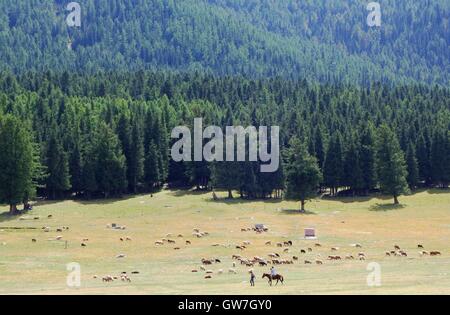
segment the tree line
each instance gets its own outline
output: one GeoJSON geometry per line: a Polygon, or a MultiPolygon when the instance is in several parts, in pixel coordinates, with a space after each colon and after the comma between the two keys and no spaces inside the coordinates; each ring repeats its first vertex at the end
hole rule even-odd
{"type": "Polygon", "coordinates": [[[29,73],[18,76],[8,73],[0,73],[0,201],[11,205],[11,212],[16,211],[16,205],[37,195],[48,199],[115,197],[125,194],[152,191],[165,185],[227,190],[231,198],[236,190],[242,198],[259,198],[284,197],[305,200],[321,191],[336,195],[365,195],[380,190],[397,198],[402,194],[420,187],[448,187],[450,180],[450,94],[447,88],[416,85],[394,86],[373,83],[370,87],[357,87],[337,84],[323,85],[300,80],[272,79],[248,79],[237,77],[220,77],[195,73],[141,72],[132,73],[100,73],[93,75],[62,73],[29,73]],[[260,173],[259,162],[173,162],[168,154],[175,139],[170,139],[170,132],[175,126],[184,125],[191,126],[195,117],[202,117],[205,125],[279,126],[283,163],[276,173],[260,173]]]}

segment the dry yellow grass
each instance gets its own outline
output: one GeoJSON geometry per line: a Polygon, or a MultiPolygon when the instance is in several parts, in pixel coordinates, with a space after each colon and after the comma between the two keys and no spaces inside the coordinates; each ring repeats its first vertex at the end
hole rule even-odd
{"type": "Polygon", "coordinates": [[[41,204],[25,217],[39,216],[40,220],[21,220],[0,215],[0,294],[275,294],[450,294],[450,193],[437,191],[423,192],[401,198],[402,208],[390,207],[391,199],[365,199],[317,200],[307,204],[311,213],[303,215],[288,210],[298,208],[298,203],[268,201],[246,202],[241,200],[213,202],[210,194],[164,191],[151,197],[147,195],[116,201],[84,203],[71,201],[41,204]],[[260,277],[268,268],[254,267],[257,278],[256,287],[250,288],[248,281],[248,267],[236,266],[238,273],[234,275],[226,273],[232,265],[231,255],[238,254],[247,257],[260,256],[266,258],[270,252],[277,252],[287,259],[297,255],[301,260],[293,265],[276,267],[286,278],[284,286],[270,287],[260,277]],[[82,284],[80,288],[69,288],[66,284],[67,271],[65,265],[74,261],[81,265],[82,284]],[[344,256],[362,251],[368,256],[366,261],[331,262],[325,259],[331,254],[331,247],[340,247],[336,255],[344,256]],[[382,286],[374,288],[368,286],[366,280],[369,273],[366,269],[369,262],[377,262],[381,265],[382,286]],[[92,276],[118,275],[122,272],[140,271],[140,275],[131,275],[132,283],[115,282],[106,284],[92,276]],[[211,280],[205,280],[203,272],[191,273],[192,268],[200,271],[200,259],[204,258],[220,258],[222,262],[206,268],[215,271],[211,280]],[[392,249],[396,243],[409,254],[407,258],[385,257],[385,252],[392,249]],[[425,245],[425,249],[442,251],[442,257],[419,257],[418,243],[425,245]],[[251,227],[257,223],[263,223],[270,227],[269,233],[241,232],[241,228],[251,227]],[[319,238],[316,242],[303,240],[303,229],[307,227],[316,227],[319,238]],[[295,244],[287,255],[275,246],[275,242],[292,240],[295,244]],[[166,237],[171,232],[176,245],[155,246],[154,242],[166,237]],[[199,239],[191,235],[194,228],[209,232],[209,236],[199,239]],[[300,249],[311,247],[318,241],[322,246],[305,255],[300,255],[300,249]],[[105,228],[110,223],[125,225],[127,230],[119,231],[105,228]],[[304,259],[325,261],[323,266],[302,264],[304,259]],[[242,252],[234,248],[245,240],[253,244],[242,252]],[[4,227],[23,227],[36,229],[9,230],[4,227]],[[61,226],[69,226],[69,231],[55,232],[61,226]],[[46,233],[40,229],[44,226],[51,226],[51,232],[46,233]],[[83,238],[88,238],[87,247],[81,247],[83,238]],[[133,240],[121,242],[119,238],[128,236],[133,240]],[[185,239],[192,240],[192,246],[185,246],[185,239]],[[355,243],[361,243],[362,249],[351,247],[355,243]],[[124,259],[116,259],[117,254],[126,254],[124,259]],[[64,236],[61,241],[53,240],[59,235],[64,236]],[[265,242],[271,240],[274,246],[266,246],[265,242]],[[217,274],[219,269],[224,269],[224,275],[217,274]],[[184,238],[178,238],[177,234],[183,234],[184,238]]]}

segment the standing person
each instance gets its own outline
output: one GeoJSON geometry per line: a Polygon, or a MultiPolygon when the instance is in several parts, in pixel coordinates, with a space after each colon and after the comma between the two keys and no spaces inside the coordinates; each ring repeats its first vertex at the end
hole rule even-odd
{"type": "Polygon", "coordinates": [[[255,278],[256,278],[254,273],[253,270],[250,270],[250,283],[253,288],[255,285],[255,278]]]}

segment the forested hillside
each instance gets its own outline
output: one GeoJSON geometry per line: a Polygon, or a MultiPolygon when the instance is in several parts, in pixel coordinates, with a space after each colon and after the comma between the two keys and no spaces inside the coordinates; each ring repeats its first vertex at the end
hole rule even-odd
{"type": "MultiPolygon", "coordinates": [[[[348,87],[341,85],[322,85],[279,79],[254,80],[239,78],[220,78],[195,74],[187,75],[172,75],[165,73],[108,74],[94,76],[46,73],[18,76],[0,75],[0,142],[9,144],[17,135],[4,126],[13,125],[10,116],[18,117],[18,125],[25,126],[27,133],[34,143],[36,164],[39,170],[34,178],[39,185],[39,194],[51,198],[58,198],[74,194],[87,197],[112,196],[141,191],[150,191],[168,182],[173,185],[191,185],[206,189],[213,187],[239,191],[246,198],[264,198],[285,187],[284,165],[275,173],[259,173],[259,163],[241,162],[208,164],[203,162],[175,163],[169,158],[170,132],[173,127],[180,125],[192,126],[194,117],[203,117],[205,125],[214,124],[219,126],[242,125],[279,125],[281,129],[281,145],[283,150],[289,147],[291,138],[299,139],[311,155],[317,159],[317,165],[323,174],[320,186],[330,188],[333,194],[345,188],[356,194],[366,194],[379,186],[377,155],[388,154],[387,158],[378,158],[382,162],[393,154],[400,164],[390,172],[402,169],[411,189],[423,186],[448,186],[450,178],[450,93],[448,89],[418,85],[391,87],[375,84],[367,88],[348,87]],[[382,152],[384,143],[388,151],[382,152]]],[[[11,156],[8,151],[1,160],[5,164],[11,156]]]]}
{"type": "Polygon", "coordinates": [[[252,77],[279,76],[317,80],[322,82],[363,83],[367,86],[376,81],[437,83],[448,84],[450,60],[449,0],[406,1],[380,1],[382,13],[382,27],[369,28],[366,23],[368,1],[289,0],[283,1],[234,0],[78,0],[82,8],[82,27],[70,29],[66,24],[65,0],[1,0],[0,5],[0,70],[8,70],[18,73],[30,70],[64,70],[95,73],[101,70],[131,71],[144,69],[197,70],[222,75],[238,74],[252,77]]]}

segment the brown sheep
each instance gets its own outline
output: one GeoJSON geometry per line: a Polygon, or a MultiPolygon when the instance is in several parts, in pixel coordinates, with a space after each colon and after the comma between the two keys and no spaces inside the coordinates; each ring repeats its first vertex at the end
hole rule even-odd
{"type": "Polygon", "coordinates": [[[264,244],[267,246],[271,246],[272,242],[270,241],[268,241],[264,244]]]}
{"type": "Polygon", "coordinates": [[[305,260],[304,263],[307,264],[312,264],[312,262],[308,260],[305,260]]]}
{"type": "Polygon", "coordinates": [[[430,254],[430,256],[441,256],[441,252],[437,251],[431,251],[430,254]]]}
{"type": "Polygon", "coordinates": [[[319,265],[323,265],[323,261],[319,260],[316,260],[316,264],[319,265]]]}
{"type": "Polygon", "coordinates": [[[306,251],[302,249],[300,252],[302,253],[300,254],[306,254],[306,251]]]}
{"type": "Polygon", "coordinates": [[[400,250],[401,249],[400,246],[396,245],[394,245],[395,250],[400,250]]]}
{"type": "Polygon", "coordinates": [[[186,242],[186,245],[191,245],[191,242],[188,240],[186,240],[185,244],[186,242]]]}
{"type": "Polygon", "coordinates": [[[423,249],[425,247],[423,245],[419,244],[418,243],[418,248],[423,249]]]}

